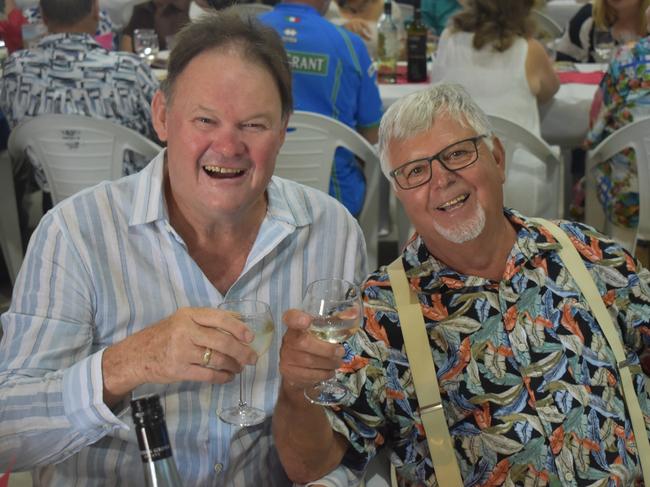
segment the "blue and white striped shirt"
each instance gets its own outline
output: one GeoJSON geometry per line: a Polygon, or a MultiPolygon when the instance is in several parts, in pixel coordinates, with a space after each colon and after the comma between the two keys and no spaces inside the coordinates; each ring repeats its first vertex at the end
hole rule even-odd
{"type": "MultiPolygon", "coordinates": [[[[130,414],[112,411],[103,404],[101,362],[103,349],[175,312],[179,307],[216,306],[225,299],[254,298],[270,303],[278,329],[269,352],[246,371],[253,380],[252,403],[271,414],[276,400],[280,377],[278,369],[279,347],[284,330],[280,320],[285,309],[299,307],[305,286],[315,279],[338,276],[360,283],[366,272],[365,245],[360,228],[344,207],[325,194],[275,177],[268,183],[268,210],[242,273],[224,297],[212,285],[188,253],[185,244],[169,223],[163,192],[164,153],[159,154],[141,173],[91,188],[61,203],[44,217],[31,240],[16,286],[11,307],[2,317],[4,335],[0,344],[0,472],[15,460],[14,470],[34,469],[35,485],[123,486],[142,485],[144,476],[130,414]]],[[[269,419],[260,426],[243,429],[222,423],[215,411],[237,403],[239,380],[223,385],[188,382],[165,385],[147,385],[133,390],[133,395],[161,394],[174,455],[185,486],[272,486],[289,485],[272,444],[269,419]]]]}

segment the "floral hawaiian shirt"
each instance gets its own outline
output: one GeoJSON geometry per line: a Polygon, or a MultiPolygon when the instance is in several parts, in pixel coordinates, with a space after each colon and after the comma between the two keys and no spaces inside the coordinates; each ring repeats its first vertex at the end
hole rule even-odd
{"type": "MultiPolygon", "coordinates": [[[[602,106],[587,137],[586,144],[587,148],[593,148],[616,130],[638,119],[650,116],[650,37],[645,37],[634,43],[622,46],[616,53],[609,66],[608,71],[601,82],[599,90],[602,97],[602,106]]],[[[639,201],[637,173],[634,150],[628,149],[617,154],[612,158],[596,166],[596,176],[599,198],[609,219],[616,224],[628,227],[638,226],[639,201]]]]}
{"type": "MultiPolygon", "coordinates": [[[[505,212],[518,234],[501,281],[459,274],[433,258],[419,237],[404,250],[403,261],[411,286],[419,296],[442,395],[444,411],[465,485],[543,486],[631,485],[640,472],[630,421],[626,415],[613,354],[574,281],[557,254],[559,245],[549,233],[512,210],[505,212]]],[[[364,328],[347,343],[346,365],[336,374],[352,390],[352,398],[342,407],[327,411],[334,429],[346,437],[350,444],[342,464],[358,472],[383,444],[389,446],[401,485],[437,486],[421,421],[393,295],[384,267],[367,278],[363,291],[366,308],[364,328]]],[[[650,399],[637,353],[650,342],[650,273],[614,242],[581,224],[561,222],[589,269],[625,341],[641,406],[650,428],[650,399]]]]}

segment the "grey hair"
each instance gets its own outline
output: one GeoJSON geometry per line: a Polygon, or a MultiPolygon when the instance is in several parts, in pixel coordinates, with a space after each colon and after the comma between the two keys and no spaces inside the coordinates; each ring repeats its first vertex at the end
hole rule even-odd
{"type": "Polygon", "coordinates": [[[490,136],[484,140],[489,149],[493,150],[492,128],[487,116],[461,85],[448,83],[436,83],[424,90],[407,95],[392,104],[382,117],[379,129],[379,141],[378,145],[381,168],[386,178],[393,182],[389,174],[392,169],[389,160],[389,144],[394,140],[403,140],[420,134],[429,130],[439,115],[447,115],[464,127],[470,127],[480,134],[486,134],[490,136]]]}

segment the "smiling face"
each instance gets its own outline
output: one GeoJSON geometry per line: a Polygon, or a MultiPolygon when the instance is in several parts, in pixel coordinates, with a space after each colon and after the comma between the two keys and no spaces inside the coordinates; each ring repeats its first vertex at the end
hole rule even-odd
{"type": "Polygon", "coordinates": [[[190,221],[217,221],[226,217],[236,221],[266,208],[265,189],[272,175],[277,154],[284,140],[287,120],[283,119],[279,92],[272,76],[264,67],[246,60],[238,49],[222,47],[218,50],[206,51],[192,59],[176,80],[171,100],[166,100],[161,92],[157,93],[152,104],[155,129],[160,139],[167,142],[167,200],[172,209],[180,211],[190,221]]]}
{"type": "MultiPolygon", "coordinates": [[[[437,160],[432,162],[432,178],[428,183],[416,188],[407,190],[397,188],[396,193],[411,221],[431,252],[435,254],[436,250],[452,243],[458,244],[473,241],[478,238],[489,238],[503,219],[503,193],[502,186],[505,179],[505,156],[500,142],[496,138],[494,148],[491,152],[483,138],[478,144],[478,159],[474,164],[455,172],[447,171],[437,160]]],[[[455,142],[479,135],[471,127],[465,127],[444,114],[437,117],[430,129],[407,139],[391,141],[388,154],[393,169],[409,161],[430,157],[455,142]]]]}

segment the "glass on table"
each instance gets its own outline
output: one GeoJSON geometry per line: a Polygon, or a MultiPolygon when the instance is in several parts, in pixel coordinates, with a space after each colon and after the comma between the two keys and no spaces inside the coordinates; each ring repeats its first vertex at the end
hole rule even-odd
{"type": "MultiPolygon", "coordinates": [[[[307,288],[302,305],[303,310],[312,316],[312,321],[309,332],[320,339],[332,343],[341,343],[353,335],[360,327],[363,315],[363,304],[358,286],[341,279],[325,279],[312,282],[307,288]]],[[[350,392],[340,381],[333,379],[329,380],[320,382],[305,390],[305,397],[312,403],[330,406],[340,404],[350,392]]]]}
{"type": "Polygon", "coordinates": [[[615,41],[609,29],[605,29],[595,28],[593,34],[593,41],[594,55],[596,62],[605,63],[609,63],[616,46],[615,41]]]}
{"type": "Polygon", "coordinates": [[[159,51],[158,34],[152,29],[134,29],[133,44],[134,52],[140,57],[146,60],[150,64],[154,61],[159,51]]]}
{"type": "MultiPolygon", "coordinates": [[[[268,304],[260,301],[252,300],[231,300],[219,304],[218,309],[234,313],[239,320],[245,323],[255,335],[254,339],[249,345],[260,357],[269,349],[275,328],[271,312],[268,304]]],[[[261,423],[267,417],[263,410],[250,406],[247,396],[247,388],[244,369],[240,374],[240,395],[238,405],[218,411],[219,418],[225,422],[241,426],[251,426],[261,423]]]]}

